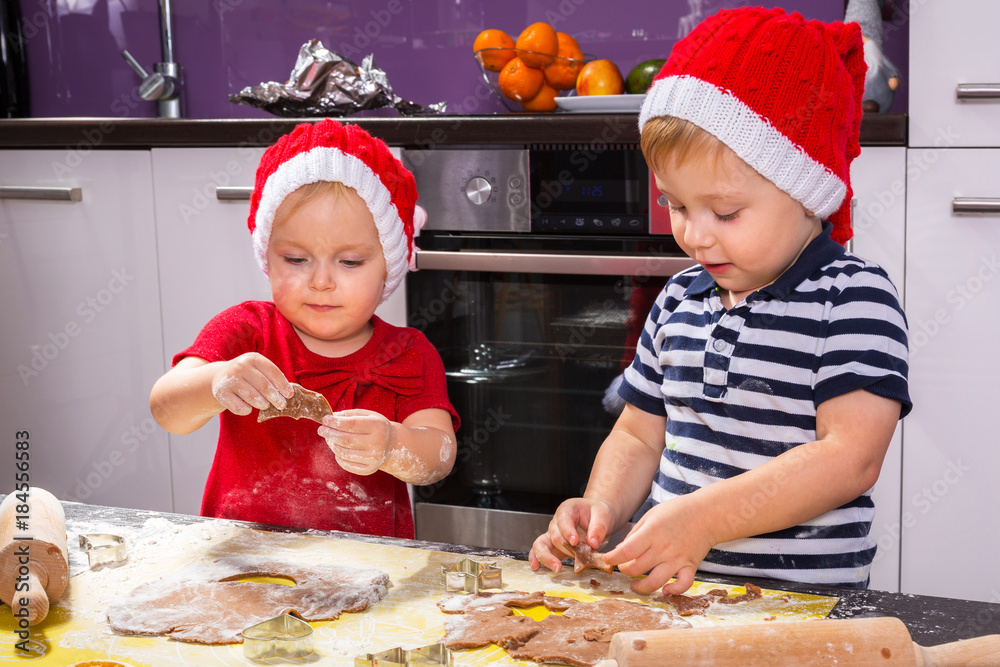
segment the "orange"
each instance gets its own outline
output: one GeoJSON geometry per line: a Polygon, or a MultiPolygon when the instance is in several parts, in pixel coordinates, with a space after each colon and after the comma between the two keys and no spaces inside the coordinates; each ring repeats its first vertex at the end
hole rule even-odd
{"type": "Polygon", "coordinates": [[[542,70],[527,66],[520,57],[515,57],[508,62],[500,72],[498,83],[501,92],[510,99],[521,102],[532,99],[544,85],[544,78],[542,70]]]}
{"type": "Polygon", "coordinates": [[[518,53],[518,55],[528,66],[540,68],[550,64],[558,52],[558,39],[555,29],[550,25],[544,22],[537,22],[524,29],[515,42],[518,50],[530,51],[534,53],[518,53]]]}
{"type": "Polygon", "coordinates": [[[473,47],[474,53],[484,49],[491,49],[480,54],[483,66],[490,71],[499,72],[508,61],[516,55],[514,50],[515,42],[508,34],[501,30],[495,29],[488,29],[481,32],[474,41],[473,47]]]}
{"type": "Polygon", "coordinates": [[[521,106],[528,111],[545,112],[554,111],[557,107],[555,101],[558,91],[550,85],[543,83],[542,87],[534,97],[527,101],[522,101],[521,106]]]}
{"type": "Polygon", "coordinates": [[[547,84],[559,90],[571,89],[575,87],[578,75],[583,66],[583,54],[574,38],[566,33],[558,32],[557,36],[558,44],[558,57],[549,65],[544,68],[545,79],[547,84]]]}
{"type": "Polygon", "coordinates": [[[577,41],[569,34],[561,32],[557,32],[558,51],[558,55],[564,57],[582,60],[584,57],[583,53],[577,41]]]}
{"type": "Polygon", "coordinates": [[[578,95],[597,95],[620,94],[624,93],[624,79],[618,67],[609,60],[603,59],[588,62],[581,70],[577,80],[576,87],[578,95]]]}

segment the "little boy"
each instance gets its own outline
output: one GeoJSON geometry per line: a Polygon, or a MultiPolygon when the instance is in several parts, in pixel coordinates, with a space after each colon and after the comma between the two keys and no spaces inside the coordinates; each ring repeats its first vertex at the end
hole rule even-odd
{"type": "Polygon", "coordinates": [[[152,387],[151,413],[170,433],[190,433],[220,413],[220,440],[202,501],[202,515],[292,526],[411,538],[415,533],[406,483],[429,484],[445,476],[455,463],[457,416],[447,397],[443,364],[436,351],[419,331],[391,326],[373,314],[406,276],[413,247],[416,188],[412,175],[391,155],[387,146],[358,127],[327,120],[298,126],[265,152],[258,168],[249,219],[255,254],[270,283],[273,302],[248,301],[224,311],[208,323],[191,346],[174,357],[174,366],[152,387]],[[323,394],[334,411],[319,426],[311,420],[279,417],[258,423],[256,410],[284,407],[293,394],[292,382],[323,394]]]}
{"type": "Polygon", "coordinates": [[[597,455],[584,496],[564,502],[530,553],[531,566],[559,570],[570,546],[585,541],[595,549],[638,512],[638,521],[622,542],[604,557],[635,580],[635,592],[679,594],[691,587],[696,570],[866,588],[876,545],[869,534],[874,508],[870,495],[896,424],[911,408],[907,385],[907,327],[894,286],[881,268],[846,252],[842,246],[850,237],[850,163],[857,154],[864,72],[861,34],[856,24],[825,24],[775,9],[721,10],[678,43],[646,96],[639,118],[642,151],[669,206],[674,238],[699,265],[672,277],[654,304],[619,392],[627,406],[597,455]]]}

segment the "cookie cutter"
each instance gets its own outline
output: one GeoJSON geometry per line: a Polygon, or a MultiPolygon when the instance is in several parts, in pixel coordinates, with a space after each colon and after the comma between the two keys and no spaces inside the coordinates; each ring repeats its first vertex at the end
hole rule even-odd
{"type": "Polygon", "coordinates": [[[304,621],[289,614],[283,614],[242,630],[244,656],[249,659],[260,660],[276,657],[289,658],[298,658],[307,656],[313,652],[312,639],[313,628],[304,621]]]}
{"type": "Polygon", "coordinates": [[[477,594],[483,589],[495,589],[502,588],[502,570],[496,566],[496,561],[492,560],[480,561],[465,558],[453,564],[446,564],[441,567],[446,590],[450,592],[464,592],[477,594]]]}
{"type": "Polygon", "coordinates": [[[355,667],[435,667],[444,666],[451,667],[453,663],[452,652],[440,643],[414,649],[393,648],[383,652],[355,658],[355,667]]]}
{"type": "Polygon", "coordinates": [[[125,539],[121,536],[110,534],[80,534],[79,539],[80,549],[87,554],[89,567],[91,568],[108,563],[123,563],[127,558],[125,539]]]}

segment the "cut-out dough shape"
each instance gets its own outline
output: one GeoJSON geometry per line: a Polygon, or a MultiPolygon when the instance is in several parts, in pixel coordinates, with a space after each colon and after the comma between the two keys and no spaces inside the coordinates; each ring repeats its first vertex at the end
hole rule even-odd
{"type": "Polygon", "coordinates": [[[257,418],[258,423],[276,417],[284,416],[296,419],[305,418],[322,423],[323,417],[333,413],[328,401],[322,394],[304,388],[300,385],[292,383],[293,397],[287,400],[285,406],[282,410],[272,406],[260,411],[257,418]]]}
{"type": "Polygon", "coordinates": [[[112,629],[122,634],[165,635],[181,641],[221,644],[240,643],[242,630],[287,612],[308,621],[337,619],[343,612],[359,613],[388,595],[389,575],[376,568],[321,565],[309,565],[257,555],[223,556],[211,562],[181,568],[166,576],[139,586],[108,609],[107,618],[112,629]],[[237,581],[254,575],[291,579],[296,585],[237,581]]]}
{"type": "Polygon", "coordinates": [[[612,636],[618,632],[629,630],[676,629],[692,627],[688,622],[659,607],[613,598],[607,598],[588,603],[543,594],[513,591],[504,593],[454,596],[437,603],[441,611],[458,615],[446,622],[443,643],[450,649],[482,647],[492,643],[505,649],[511,658],[588,667],[607,657],[612,636]],[[528,607],[542,604],[551,611],[565,611],[561,616],[553,614],[538,622],[527,616],[514,616],[511,607],[528,607]]]}

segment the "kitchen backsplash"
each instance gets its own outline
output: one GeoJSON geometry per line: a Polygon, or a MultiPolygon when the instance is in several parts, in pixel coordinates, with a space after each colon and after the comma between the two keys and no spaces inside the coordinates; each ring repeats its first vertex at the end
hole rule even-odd
{"type": "MultiPolygon", "coordinates": [[[[703,18],[722,8],[756,4],[782,7],[822,21],[843,20],[845,0],[786,0],[780,3],[727,0],[517,0],[501,2],[482,0],[372,0],[328,3],[320,0],[173,0],[173,17],[174,60],[184,68],[184,116],[192,118],[236,118],[268,116],[262,111],[228,102],[228,95],[263,81],[286,81],[301,44],[316,37],[328,48],[358,61],[371,52],[400,97],[422,104],[447,101],[449,113],[495,113],[506,109],[486,91],[470,45],[483,28],[501,28],[515,37],[528,24],[542,19],[577,38],[586,54],[613,60],[624,73],[642,60],[666,57],[675,42],[703,18]]],[[[20,0],[28,60],[32,115],[36,117],[92,116],[156,117],[155,105],[138,97],[139,78],[120,55],[127,48],[147,70],[161,60],[158,3],[154,0],[20,0]]],[[[906,112],[909,0],[895,0],[895,19],[885,23],[884,52],[903,74],[891,112],[906,112]]]]}

